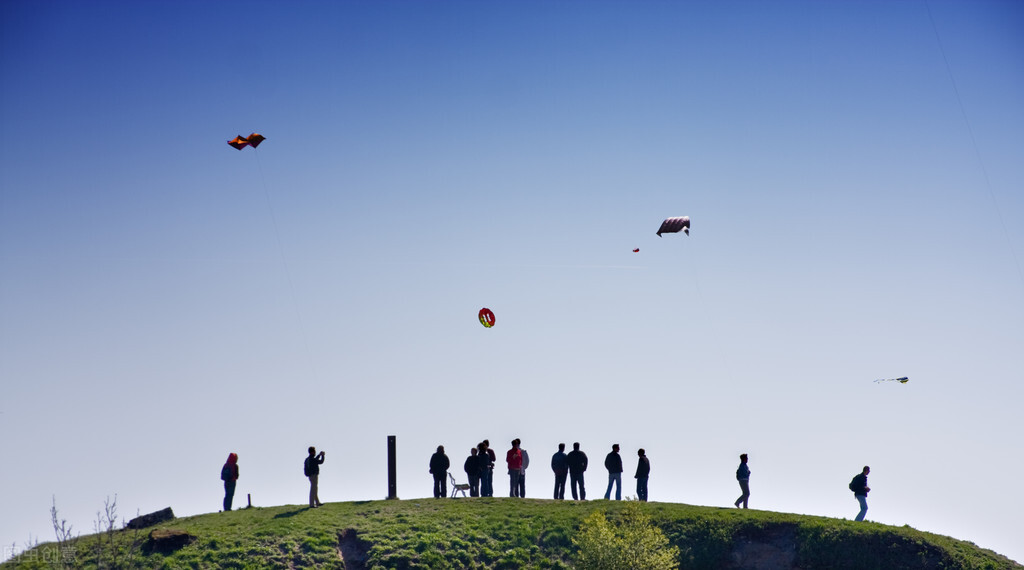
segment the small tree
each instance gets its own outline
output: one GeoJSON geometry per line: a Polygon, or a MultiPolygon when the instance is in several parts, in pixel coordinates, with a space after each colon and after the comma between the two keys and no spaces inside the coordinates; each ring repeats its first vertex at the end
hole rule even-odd
{"type": "Polygon", "coordinates": [[[650,518],[636,502],[628,502],[617,523],[611,524],[603,512],[595,512],[584,519],[579,532],[572,542],[577,548],[575,567],[579,570],[676,570],[678,566],[679,548],[670,545],[668,539],[660,529],[653,525],[650,518]]]}

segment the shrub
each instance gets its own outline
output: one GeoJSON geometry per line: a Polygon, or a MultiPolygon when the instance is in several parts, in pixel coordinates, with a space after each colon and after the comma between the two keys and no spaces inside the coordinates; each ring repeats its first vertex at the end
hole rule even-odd
{"type": "Polygon", "coordinates": [[[653,525],[649,516],[643,512],[638,503],[629,502],[623,510],[617,524],[611,524],[603,512],[595,511],[585,518],[576,537],[571,541],[578,549],[575,559],[577,570],[616,570],[624,568],[639,570],[674,570],[678,568],[679,549],[670,545],[667,538],[661,530],[653,525]]]}

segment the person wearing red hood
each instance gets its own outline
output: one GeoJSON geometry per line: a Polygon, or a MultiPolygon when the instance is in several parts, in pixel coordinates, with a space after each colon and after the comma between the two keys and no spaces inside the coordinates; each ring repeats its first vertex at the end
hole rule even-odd
{"type": "Polygon", "coordinates": [[[222,468],[221,479],[224,481],[225,495],[223,503],[223,511],[231,511],[233,498],[237,480],[239,476],[239,471],[237,463],[238,457],[236,453],[230,453],[226,462],[222,468]]]}

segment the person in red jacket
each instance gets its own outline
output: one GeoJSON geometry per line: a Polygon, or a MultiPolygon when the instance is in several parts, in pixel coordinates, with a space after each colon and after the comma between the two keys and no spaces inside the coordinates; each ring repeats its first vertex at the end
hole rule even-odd
{"type": "Polygon", "coordinates": [[[232,507],[233,496],[235,492],[236,484],[239,475],[239,471],[237,463],[238,457],[236,453],[230,453],[226,462],[222,468],[221,479],[224,481],[225,495],[223,502],[223,511],[231,511],[232,507]]]}
{"type": "Polygon", "coordinates": [[[506,453],[506,460],[508,467],[508,471],[510,478],[510,497],[520,497],[520,493],[519,480],[521,475],[523,464],[523,460],[522,453],[519,447],[519,440],[515,439],[511,442],[512,448],[506,453]]]}

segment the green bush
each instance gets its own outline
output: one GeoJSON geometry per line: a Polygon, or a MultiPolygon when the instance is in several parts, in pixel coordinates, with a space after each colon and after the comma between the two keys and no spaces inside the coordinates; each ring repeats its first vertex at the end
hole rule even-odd
{"type": "Polygon", "coordinates": [[[623,510],[616,525],[611,524],[603,512],[595,511],[585,518],[573,543],[578,549],[575,562],[577,570],[618,570],[624,568],[639,570],[674,570],[678,568],[679,548],[670,545],[664,533],[652,524],[650,517],[643,512],[638,503],[629,502],[623,510]]]}

